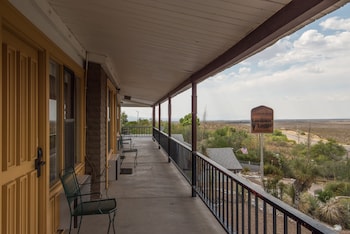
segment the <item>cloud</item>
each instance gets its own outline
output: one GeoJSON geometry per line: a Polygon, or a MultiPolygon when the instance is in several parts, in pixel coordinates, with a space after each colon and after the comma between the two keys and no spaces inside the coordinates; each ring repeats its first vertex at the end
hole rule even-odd
{"type": "Polygon", "coordinates": [[[325,30],[341,30],[350,31],[350,19],[343,19],[336,16],[337,17],[332,17],[325,20],[320,23],[320,26],[325,30]]]}
{"type": "Polygon", "coordinates": [[[216,82],[221,82],[227,80],[227,78],[231,75],[235,75],[233,74],[228,75],[230,74],[220,73],[216,75],[215,75],[212,80],[216,82]]]}
{"type": "Polygon", "coordinates": [[[243,67],[239,68],[239,74],[249,73],[251,70],[249,67],[243,67]]]}
{"type": "Polygon", "coordinates": [[[343,54],[347,54],[350,49],[350,19],[341,19],[337,17],[332,17],[321,22],[320,24],[324,29],[339,30],[332,33],[333,34],[326,34],[316,28],[310,29],[305,31],[295,40],[290,36],[282,39],[265,51],[269,54],[264,58],[265,50],[259,57],[260,59],[258,63],[259,67],[266,69],[271,68],[275,69],[277,65],[284,68],[290,67],[296,64],[303,64],[319,60],[327,59],[327,57],[335,56],[339,57],[343,54]]]}
{"type": "Polygon", "coordinates": [[[324,70],[321,66],[317,65],[308,64],[307,66],[306,64],[305,70],[306,72],[315,73],[320,73],[324,72],[324,70]]]}
{"type": "Polygon", "coordinates": [[[262,52],[248,59],[225,72],[217,76],[226,79],[217,79],[216,76],[203,82],[200,88],[200,99],[199,114],[203,105],[207,108],[207,119],[219,117],[223,119],[249,119],[250,110],[254,107],[262,104],[275,108],[276,118],[350,118],[350,114],[346,110],[350,100],[350,80],[348,76],[350,69],[349,63],[350,59],[350,31],[347,26],[350,19],[342,19],[334,17],[321,21],[321,28],[314,26],[282,39],[262,52]],[[213,81],[219,81],[213,90],[213,81]]]}

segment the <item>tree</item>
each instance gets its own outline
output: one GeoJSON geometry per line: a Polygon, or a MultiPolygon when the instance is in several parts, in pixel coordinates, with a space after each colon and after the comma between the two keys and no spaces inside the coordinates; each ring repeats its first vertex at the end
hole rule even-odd
{"type": "MultiPolygon", "coordinates": [[[[181,117],[179,121],[182,126],[187,126],[192,125],[192,114],[190,113],[186,115],[182,118],[181,117]]],[[[197,126],[201,125],[200,124],[200,121],[198,117],[197,118],[197,126]]]]}
{"type": "Polygon", "coordinates": [[[235,128],[229,127],[225,127],[217,129],[209,135],[209,138],[207,144],[209,148],[212,147],[218,148],[223,147],[231,147],[235,149],[236,150],[240,149],[243,145],[244,139],[245,141],[248,137],[247,131],[237,130],[235,128]]]}
{"type": "Polygon", "coordinates": [[[311,161],[307,160],[304,158],[298,158],[292,161],[291,160],[293,170],[292,171],[292,175],[295,180],[293,184],[294,193],[294,197],[293,202],[295,207],[298,207],[301,193],[305,191],[310,188],[311,184],[313,183],[315,179],[318,174],[318,171],[316,165],[311,161]]]}
{"type": "Polygon", "coordinates": [[[139,118],[138,125],[143,126],[151,126],[151,121],[147,119],[145,119],[139,118]]]}
{"type": "MultiPolygon", "coordinates": [[[[310,147],[309,154],[306,154],[308,160],[313,161],[318,164],[320,175],[327,179],[332,179],[336,180],[338,178],[342,179],[346,179],[347,175],[346,169],[347,165],[342,160],[342,159],[346,152],[346,149],[342,146],[336,143],[335,140],[330,139],[326,142],[320,141],[316,144],[310,147]]],[[[301,153],[305,156],[305,151],[300,150],[301,153]]]]}
{"type": "Polygon", "coordinates": [[[310,156],[316,160],[318,161],[329,160],[333,160],[337,161],[342,159],[346,152],[346,149],[342,146],[336,143],[336,141],[332,139],[327,139],[329,140],[325,143],[321,141],[314,145],[310,148],[310,156]]]}
{"type": "Polygon", "coordinates": [[[126,125],[128,121],[128,117],[125,112],[122,112],[121,117],[121,122],[122,126],[126,125]]]}
{"type": "Polygon", "coordinates": [[[200,128],[201,134],[198,136],[200,137],[199,140],[202,140],[206,138],[207,137],[206,130],[206,117],[207,113],[206,106],[203,114],[201,129],[200,128]]]}

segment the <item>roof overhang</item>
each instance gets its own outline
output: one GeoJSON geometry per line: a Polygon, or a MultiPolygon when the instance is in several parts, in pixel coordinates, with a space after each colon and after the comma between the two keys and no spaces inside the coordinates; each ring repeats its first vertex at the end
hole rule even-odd
{"type": "Polygon", "coordinates": [[[8,0],[61,48],[76,61],[83,66],[85,60],[100,63],[112,81],[118,88],[122,106],[153,106],[190,87],[193,82],[197,83],[251,56],[269,46],[281,38],[299,29],[305,25],[346,4],[350,0],[282,0],[278,1],[262,0],[238,0],[226,1],[206,0],[202,1],[192,0],[173,1],[169,0],[156,1],[152,0],[137,0],[127,1],[105,0],[101,1],[91,0],[30,0],[26,1],[18,0],[8,0]]]}

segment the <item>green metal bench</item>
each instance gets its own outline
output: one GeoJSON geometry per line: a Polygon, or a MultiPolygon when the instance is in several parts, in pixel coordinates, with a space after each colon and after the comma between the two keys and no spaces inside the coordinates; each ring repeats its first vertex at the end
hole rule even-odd
{"type": "Polygon", "coordinates": [[[78,232],[79,233],[82,221],[83,216],[90,215],[108,215],[109,221],[108,229],[107,233],[109,233],[111,225],[113,228],[113,233],[115,233],[114,219],[116,214],[117,206],[116,199],[114,198],[100,199],[102,198],[90,200],[83,199],[83,197],[88,196],[94,196],[99,195],[101,198],[101,193],[91,193],[83,194],[81,193],[77,178],[74,169],[70,168],[63,171],[60,175],[60,179],[64,189],[65,194],[68,204],[71,216],[70,221],[70,226],[69,233],[71,233],[72,225],[72,219],[75,217],[80,217],[78,232]]]}
{"type": "Polygon", "coordinates": [[[121,135],[118,141],[120,142],[118,143],[120,148],[119,148],[121,152],[120,156],[121,160],[121,164],[122,164],[124,159],[126,158],[125,153],[135,153],[134,162],[134,167],[138,166],[137,165],[137,163],[138,149],[134,148],[133,149],[132,143],[132,139],[130,138],[123,138],[121,135]],[[124,148],[124,143],[122,143],[126,141],[130,141],[130,147],[128,148],[124,148]]]}
{"type": "Polygon", "coordinates": [[[120,149],[124,148],[124,144],[129,144],[130,149],[132,146],[132,138],[130,137],[124,137],[121,135],[120,134],[118,141],[118,149],[120,149]]]}

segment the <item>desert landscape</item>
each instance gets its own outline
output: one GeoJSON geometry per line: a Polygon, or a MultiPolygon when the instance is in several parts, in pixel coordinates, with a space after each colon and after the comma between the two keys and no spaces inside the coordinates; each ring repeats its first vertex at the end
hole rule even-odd
{"type": "Polygon", "coordinates": [[[338,119],[333,120],[275,120],[275,129],[282,129],[302,132],[307,133],[310,131],[311,134],[323,139],[328,139],[330,138],[341,144],[350,145],[350,119],[338,119]]]}
{"type": "MultiPolygon", "coordinates": [[[[297,119],[295,120],[291,119],[289,120],[274,120],[274,129],[284,131],[292,131],[296,133],[300,134],[300,136],[305,135],[310,131],[311,136],[316,139],[333,139],[337,142],[344,145],[350,145],[350,119],[297,119]]],[[[206,121],[205,123],[201,123],[201,125],[205,125],[206,129],[216,129],[225,126],[234,126],[240,129],[245,129],[250,132],[250,121],[246,120],[241,121],[206,121]]]]}

